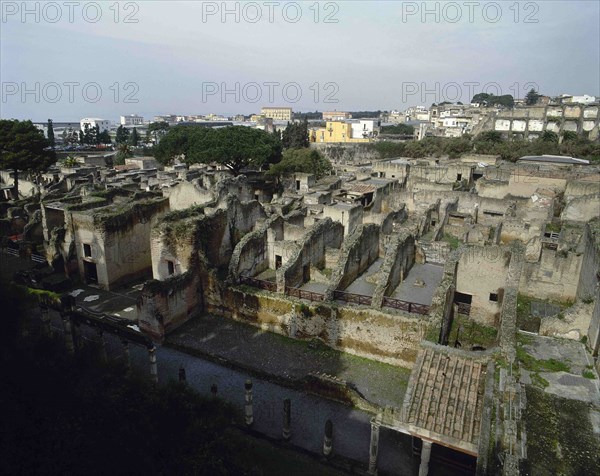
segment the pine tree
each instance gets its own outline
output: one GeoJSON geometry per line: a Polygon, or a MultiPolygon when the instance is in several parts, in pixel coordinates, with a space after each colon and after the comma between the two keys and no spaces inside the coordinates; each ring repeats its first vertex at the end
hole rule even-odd
{"type": "Polygon", "coordinates": [[[532,88],[527,94],[525,98],[525,101],[526,105],[534,105],[537,103],[540,96],[534,88],[532,88]]]}
{"type": "Polygon", "coordinates": [[[48,142],[51,147],[55,147],[55,137],[53,129],[53,121],[50,119],[48,119],[47,128],[47,136],[48,142]]]}
{"type": "Polygon", "coordinates": [[[134,127],[130,136],[129,143],[134,147],[138,145],[139,139],[139,135],[137,131],[137,128],[134,127]]]}

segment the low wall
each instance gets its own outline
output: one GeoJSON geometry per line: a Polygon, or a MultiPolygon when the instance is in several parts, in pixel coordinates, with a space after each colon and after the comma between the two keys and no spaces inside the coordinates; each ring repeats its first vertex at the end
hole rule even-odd
{"type": "Polygon", "coordinates": [[[416,359],[420,343],[429,324],[428,319],[422,316],[407,316],[382,312],[375,310],[325,304],[308,306],[296,301],[263,291],[246,292],[237,287],[225,290],[225,301],[229,310],[224,315],[256,326],[260,328],[291,337],[304,339],[319,338],[331,347],[342,351],[394,365],[411,368],[416,359]]]}

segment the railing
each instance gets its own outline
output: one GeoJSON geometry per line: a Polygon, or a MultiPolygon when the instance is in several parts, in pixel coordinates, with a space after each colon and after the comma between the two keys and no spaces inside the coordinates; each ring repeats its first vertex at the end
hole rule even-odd
{"type": "Polygon", "coordinates": [[[467,316],[470,315],[471,307],[471,305],[466,303],[455,303],[457,306],[459,315],[460,314],[467,315],[467,316]]]}
{"type": "Polygon", "coordinates": [[[46,259],[42,256],[41,255],[31,254],[31,260],[37,263],[46,263],[46,259]]]}
{"type": "Polygon", "coordinates": [[[250,277],[241,277],[240,282],[249,286],[274,292],[278,291],[277,290],[277,283],[270,281],[262,280],[250,277]]]}
{"type": "Polygon", "coordinates": [[[325,296],[323,294],[291,287],[286,287],[286,294],[290,296],[299,298],[300,299],[306,299],[312,301],[324,301],[325,296]]]}
{"type": "Polygon", "coordinates": [[[8,247],[7,246],[6,251],[7,253],[14,256],[19,257],[20,255],[20,253],[19,249],[16,249],[8,247]]]}
{"type": "Polygon", "coordinates": [[[388,297],[384,297],[382,303],[384,307],[388,307],[404,311],[410,313],[418,314],[423,315],[428,315],[430,307],[426,305],[410,302],[388,297]]]}
{"type": "Polygon", "coordinates": [[[372,302],[372,297],[370,296],[361,295],[339,291],[334,291],[334,300],[341,300],[346,302],[351,303],[362,305],[371,306],[372,302]]]}

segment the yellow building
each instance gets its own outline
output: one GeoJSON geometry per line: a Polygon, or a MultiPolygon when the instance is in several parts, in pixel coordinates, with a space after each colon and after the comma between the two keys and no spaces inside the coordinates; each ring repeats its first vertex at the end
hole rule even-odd
{"type": "Polygon", "coordinates": [[[261,110],[261,115],[274,120],[279,121],[292,121],[292,108],[286,107],[263,107],[261,110]]]}
{"type": "Polygon", "coordinates": [[[326,128],[316,128],[309,130],[309,138],[310,142],[339,143],[361,143],[370,142],[371,139],[362,137],[352,138],[352,123],[341,121],[326,121],[326,128]]]}

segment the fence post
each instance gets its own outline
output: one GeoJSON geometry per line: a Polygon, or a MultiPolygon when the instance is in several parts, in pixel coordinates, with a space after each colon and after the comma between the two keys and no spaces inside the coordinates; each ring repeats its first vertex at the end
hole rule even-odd
{"type": "Polygon", "coordinates": [[[289,441],[291,437],[291,400],[288,398],[283,400],[284,406],[284,414],[283,429],[282,436],[285,441],[289,441]]]}

